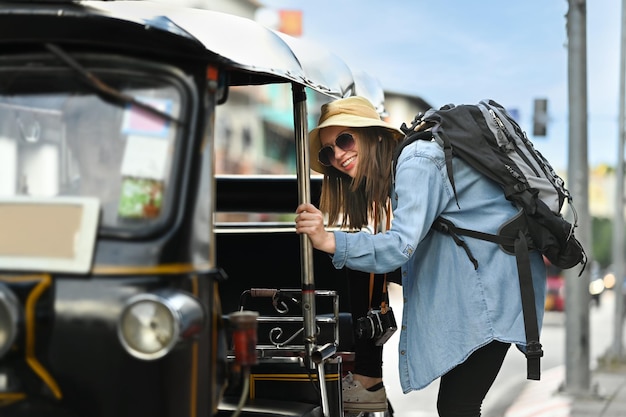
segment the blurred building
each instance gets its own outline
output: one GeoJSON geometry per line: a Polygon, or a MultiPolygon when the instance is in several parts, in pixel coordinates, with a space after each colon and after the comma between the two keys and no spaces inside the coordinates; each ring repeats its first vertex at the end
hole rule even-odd
{"type": "Polygon", "coordinates": [[[589,177],[589,209],[591,214],[596,217],[612,218],[614,214],[615,206],[616,178],[615,171],[610,169],[605,165],[601,165],[590,170],[589,177]]]}
{"type": "MultiPolygon", "coordinates": [[[[291,84],[282,85],[250,86],[230,88],[228,101],[216,109],[216,173],[241,174],[276,174],[295,173],[296,168],[291,84]]],[[[268,27],[295,37],[302,35],[302,12],[296,9],[276,10],[264,8],[261,1],[249,0],[178,0],[177,5],[211,10],[236,15],[255,20],[268,27]]],[[[385,107],[388,121],[399,126],[404,121],[409,122],[418,111],[424,111],[426,105],[420,98],[391,93],[385,102],[385,107]]],[[[309,129],[316,125],[319,115],[320,106],[330,98],[310,90],[307,91],[308,121],[309,129]]],[[[156,0],[163,3],[171,3],[171,0],[156,0]]]]}
{"type": "Polygon", "coordinates": [[[387,121],[392,124],[399,127],[404,123],[410,125],[416,114],[423,113],[433,106],[420,97],[396,92],[385,91],[385,106],[388,113],[387,121]]]}

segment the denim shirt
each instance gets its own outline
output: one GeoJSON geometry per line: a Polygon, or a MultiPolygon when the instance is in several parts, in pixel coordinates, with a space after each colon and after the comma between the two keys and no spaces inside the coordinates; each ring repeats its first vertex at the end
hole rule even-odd
{"type": "MultiPolygon", "coordinates": [[[[457,158],[453,158],[453,171],[458,200],[458,207],[447,173],[442,148],[434,142],[418,141],[404,148],[398,162],[394,190],[392,196],[393,219],[390,230],[380,234],[335,232],[336,250],[331,260],[336,268],[346,267],[367,272],[384,273],[402,267],[403,313],[399,344],[399,378],[404,393],[423,388],[468,358],[471,353],[494,340],[516,344],[523,352],[526,342],[516,259],[494,243],[462,236],[479,266],[475,269],[464,249],[456,244],[450,236],[431,230],[430,226],[439,215],[452,221],[457,227],[495,233],[501,225],[519,212],[504,196],[500,187],[457,158]]],[[[545,267],[540,253],[530,252],[539,329],[542,325],[545,299],[545,267]]]]}

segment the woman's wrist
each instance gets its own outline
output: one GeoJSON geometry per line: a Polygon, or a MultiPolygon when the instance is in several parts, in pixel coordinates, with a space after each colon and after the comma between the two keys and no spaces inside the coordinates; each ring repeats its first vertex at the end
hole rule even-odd
{"type": "Polygon", "coordinates": [[[335,251],[336,247],[335,236],[333,232],[330,232],[326,231],[325,238],[320,248],[319,249],[323,251],[332,255],[335,251]]]}

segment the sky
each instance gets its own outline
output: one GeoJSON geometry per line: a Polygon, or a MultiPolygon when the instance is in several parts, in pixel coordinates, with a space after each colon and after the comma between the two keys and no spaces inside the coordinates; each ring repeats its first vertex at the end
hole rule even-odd
{"type": "MultiPolygon", "coordinates": [[[[303,11],[303,38],[325,46],[345,61],[351,68],[368,72],[379,80],[386,91],[419,96],[435,108],[447,104],[476,104],[480,99],[490,98],[517,112],[520,124],[527,132],[535,145],[558,171],[567,169],[568,153],[568,59],[566,17],[569,7],[568,0],[534,0],[516,1],[494,0],[384,0],[259,0],[262,5],[271,9],[294,9],[303,11]],[[545,137],[532,137],[533,101],[538,98],[548,99],[548,131],[545,137]]],[[[616,167],[618,145],[621,2],[617,0],[588,0],[587,5],[587,104],[588,120],[587,135],[588,161],[591,168],[604,163],[616,167]]]]}

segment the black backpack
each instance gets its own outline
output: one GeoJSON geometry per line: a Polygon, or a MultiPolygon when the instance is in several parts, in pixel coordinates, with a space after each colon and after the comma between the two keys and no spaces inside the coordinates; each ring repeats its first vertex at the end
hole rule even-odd
{"type": "Polygon", "coordinates": [[[462,159],[483,174],[500,185],[507,199],[521,209],[520,213],[501,227],[497,235],[456,227],[451,221],[439,216],[431,227],[435,230],[450,235],[458,245],[464,249],[476,269],[479,265],[460,235],[489,241],[499,244],[504,251],[516,255],[527,343],[527,379],[540,380],[540,358],[543,354],[539,336],[529,256],[529,250],[538,250],[554,265],[563,269],[568,269],[580,264],[582,273],[587,261],[584,249],[574,235],[574,230],[577,226],[577,216],[572,204],[572,198],[563,181],[554,171],[548,162],[534,147],[525,133],[501,105],[492,100],[482,100],[476,105],[457,105],[449,104],[437,110],[431,109],[415,117],[410,127],[403,123],[401,128],[406,137],[398,146],[394,154],[392,180],[394,180],[397,160],[403,148],[416,140],[434,140],[442,146],[444,151],[448,176],[456,198],[456,191],[451,160],[453,155],[462,159]],[[566,200],[574,213],[574,224],[569,223],[562,217],[561,210],[566,200]]]}

